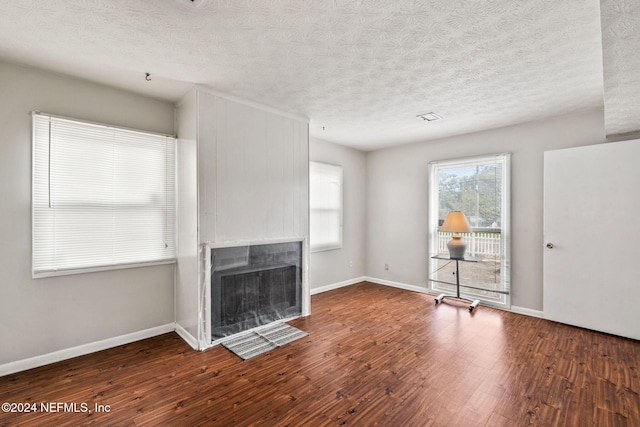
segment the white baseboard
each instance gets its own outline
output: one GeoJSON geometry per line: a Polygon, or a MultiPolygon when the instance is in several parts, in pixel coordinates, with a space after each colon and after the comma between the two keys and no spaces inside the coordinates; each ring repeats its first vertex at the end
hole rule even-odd
{"type": "Polygon", "coordinates": [[[189,345],[195,350],[199,350],[200,348],[199,344],[197,339],[178,323],[176,323],[175,326],[175,330],[178,335],[189,345]]]}
{"type": "Polygon", "coordinates": [[[519,314],[540,318],[544,318],[543,312],[538,310],[535,310],[523,307],[515,306],[511,306],[511,307],[510,311],[519,314]]]}
{"type": "Polygon", "coordinates": [[[425,293],[429,294],[430,292],[426,288],[408,284],[376,278],[370,277],[365,277],[365,280],[372,283],[384,285],[402,289],[421,293],[425,293]]]}
{"type": "MultiPolygon", "coordinates": [[[[365,280],[373,283],[385,285],[394,287],[406,290],[429,294],[436,295],[436,293],[432,292],[426,288],[381,279],[369,277],[365,277],[365,280]]],[[[523,307],[516,306],[512,306],[508,309],[503,307],[493,306],[493,308],[501,309],[502,310],[533,317],[544,318],[542,311],[535,310],[523,307]]]]}
{"type": "Polygon", "coordinates": [[[170,332],[175,331],[176,327],[175,323],[168,324],[147,329],[78,346],[61,350],[0,365],[0,376],[6,375],[34,368],[99,351],[148,338],[170,332]]]}
{"type": "Polygon", "coordinates": [[[311,296],[320,293],[325,292],[343,287],[362,282],[366,280],[365,276],[352,279],[319,287],[310,289],[311,296]]]}

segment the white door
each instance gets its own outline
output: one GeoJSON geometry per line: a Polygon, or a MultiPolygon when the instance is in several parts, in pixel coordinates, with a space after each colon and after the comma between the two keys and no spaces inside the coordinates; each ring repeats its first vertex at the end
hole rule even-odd
{"type": "Polygon", "coordinates": [[[543,309],[544,317],[552,320],[640,340],[640,140],[635,140],[544,152],[544,240],[543,309]]]}

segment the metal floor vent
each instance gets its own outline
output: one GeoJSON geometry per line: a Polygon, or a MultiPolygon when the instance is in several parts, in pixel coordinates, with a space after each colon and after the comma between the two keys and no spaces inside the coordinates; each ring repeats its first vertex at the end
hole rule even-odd
{"type": "Polygon", "coordinates": [[[291,342],[308,335],[307,333],[285,323],[278,323],[237,337],[232,337],[221,342],[222,345],[244,360],[251,358],[268,351],[291,342]]]}

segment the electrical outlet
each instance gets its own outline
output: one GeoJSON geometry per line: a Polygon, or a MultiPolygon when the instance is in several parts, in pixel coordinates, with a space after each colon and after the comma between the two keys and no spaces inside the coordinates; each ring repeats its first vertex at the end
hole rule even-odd
{"type": "Polygon", "coordinates": [[[349,268],[352,268],[353,266],[353,262],[351,259],[349,262],[349,268]]]}
{"type": "Polygon", "coordinates": [[[389,264],[385,264],[385,270],[389,270],[389,264]]]}

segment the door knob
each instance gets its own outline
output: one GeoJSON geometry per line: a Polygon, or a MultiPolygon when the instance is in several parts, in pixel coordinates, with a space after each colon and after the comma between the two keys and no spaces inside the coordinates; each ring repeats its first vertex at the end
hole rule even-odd
{"type": "Polygon", "coordinates": [[[554,247],[553,243],[547,243],[546,246],[547,248],[552,249],[554,247]]]}

